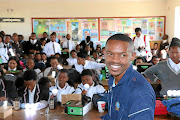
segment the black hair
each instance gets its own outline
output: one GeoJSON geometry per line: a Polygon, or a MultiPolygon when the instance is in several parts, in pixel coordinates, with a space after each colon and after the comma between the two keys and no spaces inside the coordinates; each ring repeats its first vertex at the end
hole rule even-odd
{"type": "Polygon", "coordinates": [[[5,37],[10,37],[11,39],[11,35],[7,34],[6,33],[5,37]]]}
{"type": "Polygon", "coordinates": [[[78,57],[86,59],[87,55],[83,52],[79,52],[77,55],[78,57]]]}
{"type": "Polygon", "coordinates": [[[53,32],[50,36],[54,35],[55,36],[57,35],[53,32]]]}
{"type": "Polygon", "coordinates": [[[43,34],[46,33],[47,35],[47,32],[43,32],[43,34]]]}
{"type": "Polygon", "coordinates": [[[35,56],[39,54],[40,55],[42,54],[40,53],[36,53],[35,56]]]}
{"type": "Polygon", "coordinates": [[[35,35],[37,34],[33,32],[32,34],[31,32],[31,35],[35,35]]]}
{"type": "Polygon", "coordinates": [[[136,65],[136,61],[139,59],[141,59],[145,64],[147,62],[145,58],[143,57],[137,57],[134,61],[134,65],[136,65]]]}
{"type": "Polygon", "coordinates": [[[66,73],[69,78],[69,73],[67,69],[62,69],[58,72],[61,73],[66,73]]]}
{"type": "Polygon", "coordinates": [[[15,60],[18,65],[19,65],[19,61],[18,57],[14,56],[13,56],[9,58],[8,63],[12,60],[15,60]]]}
{"type": "Polygon", "coordinates": [[[141,28],[137,27],[139,28],[135,28],[135,32],[142,32],[141,28]]]}
{"type": "Polygon", "coordinates": [[[81,76],[82,77],[86,75],[91,76],[93,76],[93,72],[89,69],[86,69],[82,71],[81,76]]]}
{"type": "Polygon", "coordinates": [[[71,50],[70,54],[73,52],[77,52],[75,50],[71,50]]]}
{"type": "Polygon", "coordinates": [[[50,57],[50,62],[52,59],[56,59],[60,64],[63,64],[63,59],[60,55],[60,58],[55,58],[57,57],[54,56],[50,57]]]}
{"type": "Polygon", "coordinates": [[[86,39],[88,41],[90,41],[91,37],[89,36],[87,36],[86,39]]]}
{"type": "Polygon", "coordinates": [[[170,43],[169,50],[171,47],[175,47],[176,46],[180,48],[180,39],[178,38],[174,38],[176,37],[172,38],[171,45],[170,43]]]}
{"type": "Polygon", "coordinates": [[[41,55],[44,55],[42,54],[46,55],[46,53],[42,52],[41,55]]]}
{"type": "Polygon", "coordinates": [[[153,55],[152,60],[155,58],[160,58],[158,56],[154,56],[153,55]]]}
{"type": "Polygon", "coordinates": [[[59,53],[55,53],[55,55],[59,55],[61,58],[61,54],[59,53]]]}
{"type": "Polygon", "coordinates": [[[36,81],[37,79],[37,73],[33,70],[27,70],[26,72],[25,70],[23,77],[24,81],[31,81],[32,80],[36,81]]]}
{"type": "Polygon", "coordinates": [[[159,45],[158,44],[157,42],[155,43],[153,44],[155,44],[159,45]]]}
{"type": "Polygon", "coordinates": [[[111,36],[111,38],[110,36],[106,42],[106,46],[108,42],[108,41],[112,40],[116,40],[128,42],[129,44],[129,49],[130,47],[133,52],[134,48],[134,44],[133,40],[129,37],[123,34],[115,34],[111,36]]]}
{"type": "Polygon", "coordinates": [[[26,64],[28,60],[33,60],[34,63],[34,59],[32,58],[27,58],[26,60],[26,64]]]}
{"type": "Polygon", "coordinates": [[[52,81],[47,77],[43,77],[39,80],[38,84],[41,86],[45,87],[47,84],[48,83],[52,81]]]}

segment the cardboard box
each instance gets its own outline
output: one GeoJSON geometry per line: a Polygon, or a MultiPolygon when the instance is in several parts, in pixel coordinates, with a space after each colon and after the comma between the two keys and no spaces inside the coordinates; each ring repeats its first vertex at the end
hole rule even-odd
{"type": "Polygon", "coordinates": [[[83,106],[81,101],[71,101],[67,102],[69,103],[65,108],[65,112],[66,110],[67,114],[72,115],[78,115],[83,116],[92,109],[93,105],[92,102],[90,102],[86,104],[83,106]]]}
{"type": "Polygon", "coordinates": [[[10,106],[5,106],[7,107],[1,106],[0,109],[0,119],[2,119],[3,117],[3,119],[12,114],[12,107],[10,106]]]}
{"type": "Polygon", "coordinates": [[[82,97],[81,94],[68,94],[66,95],[62,95],[61,100],[61,105],[62,105],[68,102],[69,101],[74,100],[81,101],[82,97]]]}

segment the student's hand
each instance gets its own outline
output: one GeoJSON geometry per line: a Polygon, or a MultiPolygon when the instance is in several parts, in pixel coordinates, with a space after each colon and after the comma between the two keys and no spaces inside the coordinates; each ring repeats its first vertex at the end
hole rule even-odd
{"type": "Polygon", "coordinates": [[[161,80],[160,82],[159,78],[156,82],[160,84],[161,84],[161,80]]]}
{"type": "Polygon", "coordinates": [[[6,98],[4,97],[0,97],[0,102],[6,100],[6,98]]]}
{"type": "Polygon", "coordinates": [[[87,93],[87,90],[83,90],[81,94],[84,95],[88,94],[87,93]]]}
{"type": "Polygon", "coordinates": [[[50,99],[53,99],[55,96],[52,94],[50,97],[50,99]]]}

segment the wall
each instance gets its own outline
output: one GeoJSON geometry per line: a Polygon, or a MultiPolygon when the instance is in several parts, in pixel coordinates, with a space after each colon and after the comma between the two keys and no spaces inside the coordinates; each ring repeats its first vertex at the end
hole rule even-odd
{"type": "Polygon", "coordinates": [[[169,40],[170,42],[173,36],[174,38],[174,33],[175,19],[175,7],[180,6],[180,0],[167,0],[166,4],[166,8],[165,8],[167,12],[166,13],[166,19],[167,17],[166,21],[167,19],[166,24],[166,32],[169,36],[169,40]]]}
{"type": "MultiPolygon", "coordinates": [[[[30,2],[17,2],[13,1],[9,2],[5,2],[1,2],[0,7],[0,16],[3,17],[21,17],[25,18],[25,22],[23,23],[0,23],[0,30],[2,30],[9,34],[13,34],[11,33],[16,32],[19,34],[23,34],[25,36],[26,40],[32,31],[31,24],[31,18],[34,17],[118,17],[149,16],[165,16],[166,14],[166,9],[167,9],[165,0],[158,0],[136,1],[110,1],[100,2],[90,1],[82,2],[83,1],[76,2],[72,1],[66,2],[34,2],[36,1],[30,2]],[[7,12],[7,9],[13,9],[13,12],[7,12]]],[[[169,19],[167,20],[171,22],[169,19]]],[[[168,25],[167,28],[169,27],[168,25]]]]}

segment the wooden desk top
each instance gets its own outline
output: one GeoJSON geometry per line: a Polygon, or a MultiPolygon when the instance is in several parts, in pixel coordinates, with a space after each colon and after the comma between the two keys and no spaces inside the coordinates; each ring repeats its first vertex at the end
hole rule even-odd
{"type": "MultiPolygon", "coordinates": [[[[52,110],[49,111],[49,116],[45,115],[45,109],[34,111],[33,111],[22,109],[18,111],[13,110],[13,114],[7,117],[5,120],[100,120],[100,118],[99,117],[106,114],[107,112],[106,110],[104,113],[100,113],[94,108],[84,116],[79,116],[69,115],[65,113],[64,112],[64,108],[60,106],[56,106],[56,109],[52,110]]],[[[155,119],[153,120],[169,120],[171,119],[166,116],[155,116],[155,119]]]]}

